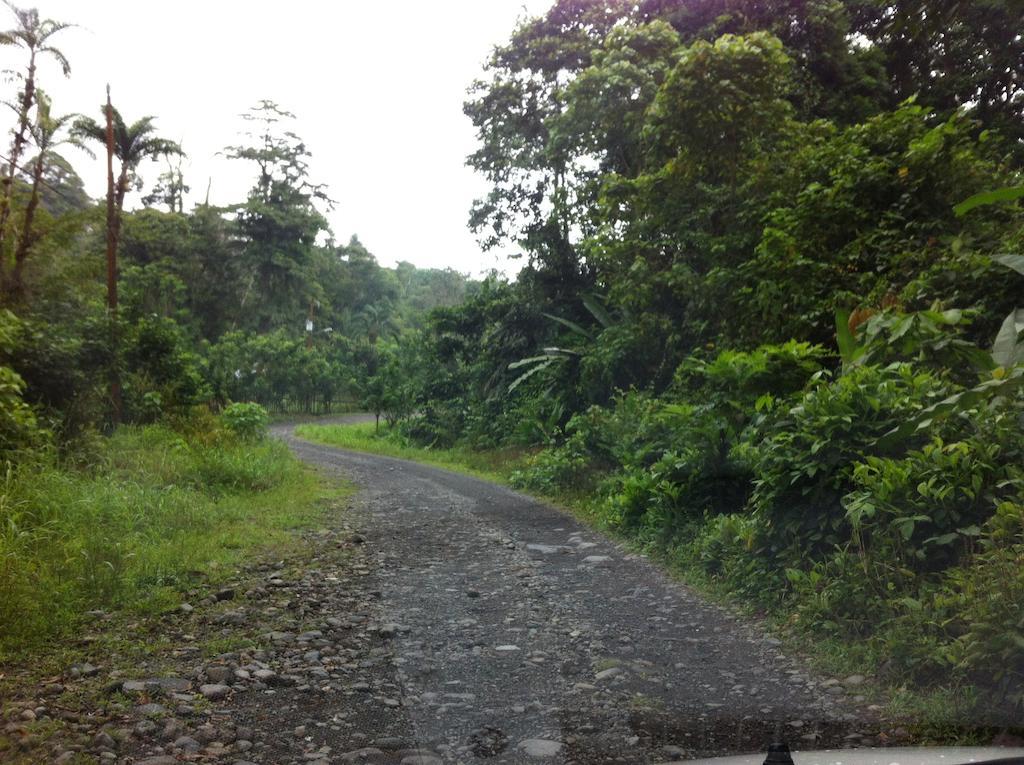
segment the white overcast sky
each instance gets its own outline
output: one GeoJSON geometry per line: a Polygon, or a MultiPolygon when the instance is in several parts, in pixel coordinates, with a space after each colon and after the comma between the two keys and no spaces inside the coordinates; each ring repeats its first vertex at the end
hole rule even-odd
{"type": "MultiPolygon", "coordinates": [[[[488,188],[463,162],[475,146],[474,129],[461,110],[467,89],[495,44],[506,41],[520,16],[543,14],[552,0],[325,1],[179,0],[171,3],[146,0],[15,0],[19,6],[37,6],[43,16],[80,25],[52,38],[71,60],[72,74],[66,82],[53,62],[42,63],[39,81],[53,99],[55,113],[86,112],[99,119],[105,84],[111,84],[113,101],[127,121],[154,114],[160,135],[181,141],[189,157],[185,168],[193,202],[205,195],[208,179],[212,177],[211,201],[217,205],[241,201],[253,180],[253,167],[215,156],[224,146],[237,142],[243,122],[237,116],[260,99],[271,99],[298,116],[294,128],[311,149],[313,180],[326,183],[338,206],[328,217],[337,240],[344,243],[354,232],[385,266],[405,259],[421,267],[450,267],[477,275],[494,267],[514,272],[518,267],[505,261],[505,252],[482,253],[466,225],[470,204],[488,188]]],[[[95,198],[106,192],[104,164],[73,151],[66,152],[95,198]]],[[[0,50],[1,69],[23,68],[22,56],[13,49],[0,50]]],[[[146,162],[141,169],[148,186],[163,168],[146,162]]],[[[14,26],[7,10],[0,6],[1,29],[14,26]]],[[[128,203],[138,205],[141,195],[133,194],[128,203]]]]}

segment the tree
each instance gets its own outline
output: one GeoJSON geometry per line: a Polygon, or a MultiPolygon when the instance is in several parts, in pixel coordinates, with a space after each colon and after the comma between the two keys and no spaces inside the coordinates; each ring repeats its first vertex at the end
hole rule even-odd
{"type": "Polygon", "coordinates": [[[318,236],[327,230],[327,222],[315,205],[319,202],[329,207],[333,204],[323,185],[311,183],[308,166],[309,152],[299,137],[285,127],[295,117],[271,101],[263,100],[244,115],[243,119],[257,126],[255,130],[245,132],[251,143],[226,147],[226,157],[254,162],[258,169],[257,179],[245,203],[235,207],[239,231],[245,241],[241,256],[245,268],[249,271],[240,307],[252,315],[251,324],[261,331],[267,331],[275,323],[290,321],[299,326],[310,298],[320,298],[312,278],[313,254],[318,236]]]}
{"type": "MultiPolygon", "coordinates": [[[[124,199],[131,186],[141,187],[141,180],[137,174],[137,168],[144,159],[182,153],[179,144],[154,135],[153,116],[143,117],[129,126],[110,102],[110,89],[108,85],[106,105],[102,107],[105,117],[104,127],[88,117],[80,117],[74,124],[74,135],[79,139],[98,141],[107,148],[108,168],[107,231],[107,265],[108,309],[111,319],[116,319],[117,305],[117,254],[122,220],[124,199]],[[120,172],[115,186],[113,182],[112,155],[120,160],[120,172]]],[[[113,405],[113,425],[120,424],[122,409],[119,375],[116,362],[111,368],[111,398],[113,405]]],[[[111,321],[111,343],[116,356],[119,343],[116,321],[111,321]]]]}
{"type": "Polygon", "coordinates": [[[41,196],[40,192],[45,170],[54,148],[62,143],[78,143],[74,138],[62,138],[60,134],[71,123],[72,115],[55,116],[51,115],[49,99],[40,92],[37,97],[35,122],[30,128],[30,133],[38,149],[38,154],[32,163],[31,184],[30,196],[24,212],[23,220],[17,244],[13,269],[9,277],[4,273],[5,291],[16,295],[21,292],[24,267],[29,254],[39,235],[34,226],[36,213],[40,203],[41,196]]]}
{"type": "Polygon", "coordinates": [[[574,244],[576,229],[585,224],[584,212],[590,200],[579,193],[589,187],[579,181],[590,176],[586,164],[578,164],[553,129],[552,122],[565,109],[564,84],[589,64],[607,32],[629,14],[633,4],[620,0],[599,0],[595,2],[560,0],[543,17],[523,21],[507,45],[497,48],[486,66],[490,80],[475,81],[464,109],[476,128],[480,147],[466,162],[486,177],[492,188],[485,199],[475,201],[469,224],[486,249],[510,241],[522,246],[540,276],[538,283],[556,298],[576,292],[588,284],[591,278],[574,244]]]}
{"type": "Polygon", "coordinates": [[[397,337],[398,329],[391,317],[392,307],[390,303],[386,301],[366,304],[356,317],[357,322],[365,330],[367,341],[371,346],[376,345],[381,335],[392,331],[397,337]]]}
{"type": "Polygon", "coordinates": [[[166,156],[167,164],[167,169],[159,175],[157,183],[151,192],[143,198],[143,204],[148,207],[158,204],[166,204],[170,213],[184,213],[184,197],[192,188],[185,183],[181,163],[182,155],[174,155],[176,161],[172,161],[171,155],[166,156]]]}
{"type": "Polygon", "coordinates": [[[846,0],[852,19],[852,31],[863,36],[882,54],[891,87],[897,100],[918,96],[922,104],[939,110],[945,115],[964,106],[986,127],[995,128],[1019,142],[1024,136],[1024,38],[1021,34],[1022,8],[1019,0],[987,0],[975,2],[958,2],[954,0],[846,0]]]}
{"type": "MultiPolygon", "coordinates": [[[[143,117],[129,125],[125,122],[117,109],[112,109],[114,145],[114,155],[121,163],[115,187],[115,215],[113,231],[115,253],[119,242],[125,196],[131,188],[141,188],[142,182],[137,170],[143,160],[182,154],[182,150],[178,143],[155,135],[154,116],[143,117]]],[[[74,122],[73,132],[77,139],[96,142],[106,146],[106,128],[91,118],[81,117],[74,122]]]]}
{"type": "Polygon", "coordinates": [[[684,45],[690,45],[699,40],[713,42],[724,34],[747,35],[756,32],[767,32],[780,39],[788,55],[797,65],[793,86],[788,95],[798,114],[804,119],[823,117],[845,124],[860,121],[896,104],[897,100],[888,84],[883,53],[874,46],[852,44],[854,30],[849,7],[855,3],[846,0],[641,0],[636,15],[644,21],[662,20],[672,24],[684,45]]]}
{"type": "Polygon", "coordinates": [[[36,75],[38,57],[44,55],[50,56],[57,60],[65,76],[70,75],[70,65],[64,54],[50,43],[50,38],[72,25],[48,19],[40,19],[38,9],[22,9],[5,0],[17,19],[17,26],[0,34],[0,45],[15,46],[28,50],[29,58],[25,73],[18,75],[23,84],[14,107],[17,115],[17,120],[12,132],[13,138],[5,174],[0,182],[3,187],[0,197],[0,245],[5,241],[9,222],[15,177],[20,167],[20,162],[31,132],[30,117],[32,108],[37,99],[36,75]]]}

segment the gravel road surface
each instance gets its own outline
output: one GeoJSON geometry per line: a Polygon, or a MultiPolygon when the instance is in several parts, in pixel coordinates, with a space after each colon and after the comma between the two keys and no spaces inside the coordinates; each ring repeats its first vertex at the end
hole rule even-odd
{"type": "MultiPolygon", "coordinates": [[[[356,672],[343,674],[342,695],[310,693],[308,688],[273,692],[276,703],[289,693],[294,709],[268,705],[266,696],[248,695],[248,715],[289,728],[293,722],[311,735],[306,760],[320,752],[326,762],[656,762],[762,749],[779,729],[796,748],[876,744],[881,725],[857,690],[863,678],[818,678],[758,627],[706,601],[660,572],[655,566],[547,504],[485,481],[411,462],[335,449],[295,439],[286,425],[275,429],[302,460],[359,485],[349,519],[363,554],[357,594],[349,587],[341,608],[359,605],[368,636],[356,672]]],[[[320,603],[330,609],[332,594],[321,585],[320,603]]]]}

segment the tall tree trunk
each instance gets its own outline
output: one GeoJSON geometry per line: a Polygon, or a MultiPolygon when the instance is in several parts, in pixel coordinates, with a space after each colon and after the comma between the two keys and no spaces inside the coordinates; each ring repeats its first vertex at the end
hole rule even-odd
{"type": "Polygon", "coordinates": [[[21,156],[28,141],[29,123],[29,115],[35,96],[35,86],[34,82],[35,68],[35,51],[33,50],[30,57],[28,72],[18,111],[18,126],[15,133],[6,173],[0,182],[4,186],[0,198],[0,246],[6,241],[8,224],[11,212],[14,187],[14,182],[21,156]]]}
{"type": "Polygon", "coordinates": [[[11,282],[11,292],[20,296],[23,289],[23,275],[24,265],[28,255],[37,238],[33,230],[34,217],[39,203],[39,190],[44,169],[44,156],[41,148],[40,154],[34,165],[30,200],[25,210],[21,234],[15,255],[15,262],[11,282]]]}
{"type": "MultiPolygon", "coordinates": [[[[110,372],[110,391],[112,407],[112,424],[115,428],[122,420],[122,401],[118,362],[119,339],[117,328],[117,310],[118,306],[117,285],[117,269],[116,258],[119,212],[115,207],[115,197],[113,167],[114,146],[113,125],[113,111],[110,99],[110,89],[108,84],[107,89],[106,118],[107,169],[108,182],[107,197],[107,293],[111,335],[112,361],[110,372]]],[[[119,201],[123,202],[123,192],[118,195],[119,201]]],[[[122,168],[122,177],[126,174],[122,168]]]]}

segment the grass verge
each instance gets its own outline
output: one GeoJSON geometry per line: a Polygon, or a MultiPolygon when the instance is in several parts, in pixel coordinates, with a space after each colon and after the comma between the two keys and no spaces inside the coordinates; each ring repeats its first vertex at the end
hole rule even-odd
{"type": "Polygon", "coordinates": [[[314,424],[301,424],[294,430],[297,436],[315,442],[330,446],[420,462],[487,479],[507,486],[513,471],[523,466],[530,452],[520,449],[473,450],[462,447],[439,449],[420,447],[403,440],[397,434],[382,428],[378,433],[373,422],[365,423],[322,425],[314,424]]]}
{"type": "Polygon", "coordinates": [[[52,655],[98,612],[146,615],[174,608],[197,582],[212,584],[232,576],[240,563],[256,553],[294,543],[294,531],[314,524],[324,511],[324,500],[339,493],[297,462],[284,445],[270,441],[243,443],[221,433],[184,435],[160,426],[140,428],[125,428],[100,445],[84,469],[59,464],[50,458],[36,458],[8,468],[0,483],[0,665],[21,662],[43,650],[52,655]]]}

